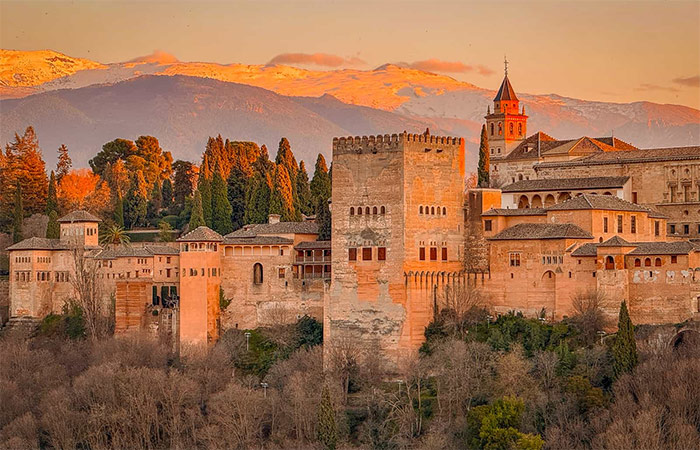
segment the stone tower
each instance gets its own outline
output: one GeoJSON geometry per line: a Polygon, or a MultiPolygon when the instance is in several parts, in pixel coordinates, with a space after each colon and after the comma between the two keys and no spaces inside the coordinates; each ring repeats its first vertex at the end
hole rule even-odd
{"type": "Polygon", "coordinates": [[[177,240],[180,246],[180,325],[179,340],[182,345],[193,345],[204,344],[217,341],[219,334],[219,292],[221,284],[221,266],[220,245],[223,241],[223,237],[214,231],[205,226],[201,226],[189,232],[177,240]]]}
{"type": "Polygon", "coordinates": [[[332,244],[332,276],[331,293],[324,306],[324,337],[326,356],[338,346],[345,348],[352,347],[383,356],[388,367],[394,366],[402,355],[415,352],[424,340],[424,328],[432,320],[435,302],[443,298],[444,286],[462,281],[464,142],[461,138],[431,136],[427,130],[424,134],[402,134],[341,138],[333,139],[332,244]]]}
{"type": "Polygon", "coordinates": [[[507,59],[505,62],[505,75],[501,85],[493,101],[493,114],[489,107],[485,116],[490,150],[490,155],[493,160],[507,156],[527,135],[527,117],[524,107],[520,110],[519,100],[508,78],[507,59]]]}

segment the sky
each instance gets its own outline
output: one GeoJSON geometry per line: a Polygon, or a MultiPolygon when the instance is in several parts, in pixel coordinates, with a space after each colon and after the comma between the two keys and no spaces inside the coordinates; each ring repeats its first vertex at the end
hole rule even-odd
{"type": "Polygon", "coordinates": [[[0,0],[0,47],[7,49],[26,50],[51,49],[76,57],[83,57],[105,63],[129,60],[158,50],[172,54],[182,61],[259,64],[274,62],[316,69],[371,69],[386,63],[399,63],[448,75],[484,88],[497,89],[503,75],[504,54],[509,62],[509,75],[518,93],[555,94],[582,99],[621,102],[644,100],[700,107],[700,2],[660,1],[449,1],[251,1],[135,1],[14,1],[0,0]]]}

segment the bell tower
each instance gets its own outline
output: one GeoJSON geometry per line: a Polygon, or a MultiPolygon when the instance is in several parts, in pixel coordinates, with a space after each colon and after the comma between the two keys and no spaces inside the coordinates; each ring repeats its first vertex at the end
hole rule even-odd
{"type": "Polygon", "coordinates": [[[519,101],[508,78],[508,61],[504,58],[505,75],[501,85],[493,101],[493,114],[490,107],[487,109],[486,122],[491,158],[501,158],[506,156],[527,136],[527,117],[524,106],[521,111],[519,101]]]}

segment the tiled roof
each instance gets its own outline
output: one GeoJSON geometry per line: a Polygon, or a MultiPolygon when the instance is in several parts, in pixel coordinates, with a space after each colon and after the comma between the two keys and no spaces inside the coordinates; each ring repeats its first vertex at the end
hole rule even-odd
{"type": "Polygon", "coordinates": [[[270,224],[270,223],[246,225],[240,229],[226,235],[226,237],[252,237],[260,235],[298,234],[318,234],[318,225],[312,221],[302,221],[300,222],[281,222],[270,224]]]}
{"type": "Polygon", "coordinates": [[[591,152],[595,155],[614,152],[615,154],[630,151],[637,151],[637,148],[621,140],[611,137],[605,137],[593,138],[584,136],[576,139],[558,140],[542,132],[538,132],[521,141],[505,159],[509,160],[526,159],[537,159],[539,146],[539,156],[553,156],[559,154],[568,154],[581,156],[578,160],[589,157],[591,152]]]}
{"type": "Polygon", "coordinates": [[[489,239],[492,240],[522,240],[545,239],[562,239],[566,238],[573,239],[590,239],[594,237],[576,225],[570,224],[526,223],[528,224],[517,224],[502,231],[489,239]]]}
{"type": "Polygon", "coordinates": [[[586,194],[582,194],[558,204],[552,205],[546,209],[549,211],[584,210],[610,210],[617,211],[654,212],[650,209],[642,206],[610,195],[586,194]]]}
{"type": "Polygon", "coordinates": [[[619,237],[620,236],[613,236],[613,237],[599,244],[598,247],[623,247],[634,246],[635,244],[630,243],[624,239],[619,237]]]}
{"type": "Polygon", "coordinates": [[[505,100],[510,101],[517,101],[518,99],[512,86],[506,74],[504,78],[502,83],[493,101],[501,101],[505,100]]]}
{"type": "Polygon", "coordinates": [[[150,245],[145,247],[152,253],[156,255],[175,255],[179,254],[179,250],[177,247],[162,245],[150,245]]]}
{"type": "Polygon", "coordinates": [[[160,245],[149,245],[143,246],[124,245],[105,249],[96,255],[96,258],[101,259],[113,259],[123,257],[151,257],[155,255],[179,255],[179,249],[175,247],[160,245]]]}
{"type": "Polygon", "coordinates": [[[542,132],[538,132],[522,140],[511,153],[503,159],[509,160],[514,159],[526,159],[537,158],[538,152],[538,145],[540,154],[563,143],[570,142],[570,140],[564,141],[560,141],[542,132]]]}
{"type": "Polygon", "coordinates": [[[688,241],[679,241],[675,242],[642,242],[634,243],[636,248],[628,254],[632,255],[670,255],[687,254],[697,249],[697,247],[688,241]]]}
{"type": "Polygon", "coordinates": [[[303,250],[306,249],[331,249],[331,241],[327,240],[323,240],[321,241],[307,241],[301,242],[295,246],[295,249],[303,250]]]}
{"type": "Polygon", "coordinates": [[[7,247],[6,251],[21,250],[66,250],[70,248],[68,244],[58,239],[51,239],[36,237],[30,237],[32,238],[25,239],[11,246],[7,247]]]}
{"type": "Polygon", "coordinates": [[[58,222],[66,223],[67,222],[101,222],[102,220],[88,212],[83,210],[76,210],[58,219],[58,222]]]}
{"type": "Polygon", "coordinates": [[[516,209],[496,208],[492,208],[482,214],[482,216],[521,216],[542,215],[546,215],[546,209],[542,208],[520,208],[516,209]]]}
{"type": "Polygon", "coordinates": [[[224,238],[218,233],[205,226],[200,226],[177,239],[178,242],[206,241],[214,242],[218,242],[223,241],[224,238]]]}
{"type": "Polygon", "coordinates": [[[592,243],[585,243],[574,250],[571,255],[575,257],[580,257],[597,256],[597,246],[600,244],[592,243]]]}
{"type": "Polygon", "coordinates": [[[636,150],[598,153],[585,157],[570,161],[550,162],[536,164],[536,168],[551,168],[575,166],[596,165],[605,165],[623,163],[636,163],[687,160],[695,160],[700,159],[700,146],[690,146],[686,147],[661,148],[653,149],[640,149],[636,150]]]}
{"type": "Polygon", "coordinates": [[[274,236],[264,236],[242,237],[232,237],[228,234],[224,239],[224,244],[237,245],[288,245],[293,244],[293,240],[291,239],[274,236]]]}
{"type": "Polygon", "coordinates": [[[600,177],[543,179],[525,180],[518,181],[502,188],[502,192],[517,192],[561,190],[598,189],[618,188],[623,187],[625,183],[629,180],[629,176],[620,176],[618,177],[600,177]]]}

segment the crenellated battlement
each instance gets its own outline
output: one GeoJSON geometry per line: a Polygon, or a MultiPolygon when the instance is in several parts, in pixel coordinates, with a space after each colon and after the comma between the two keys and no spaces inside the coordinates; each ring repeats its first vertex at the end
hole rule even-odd
{"type": "Polygon", "coordinates": [[[397,134],[389,134],[369,136],[361,136],[337,137],[333,138],[333,154],[358,153],[388,151],[400,150],[403,143],[420,143],[433,144],[445,146],[461,146],[463,143],[463,138],[430,135],[429,133],[413,134],[404,132],[397,134]]]}

